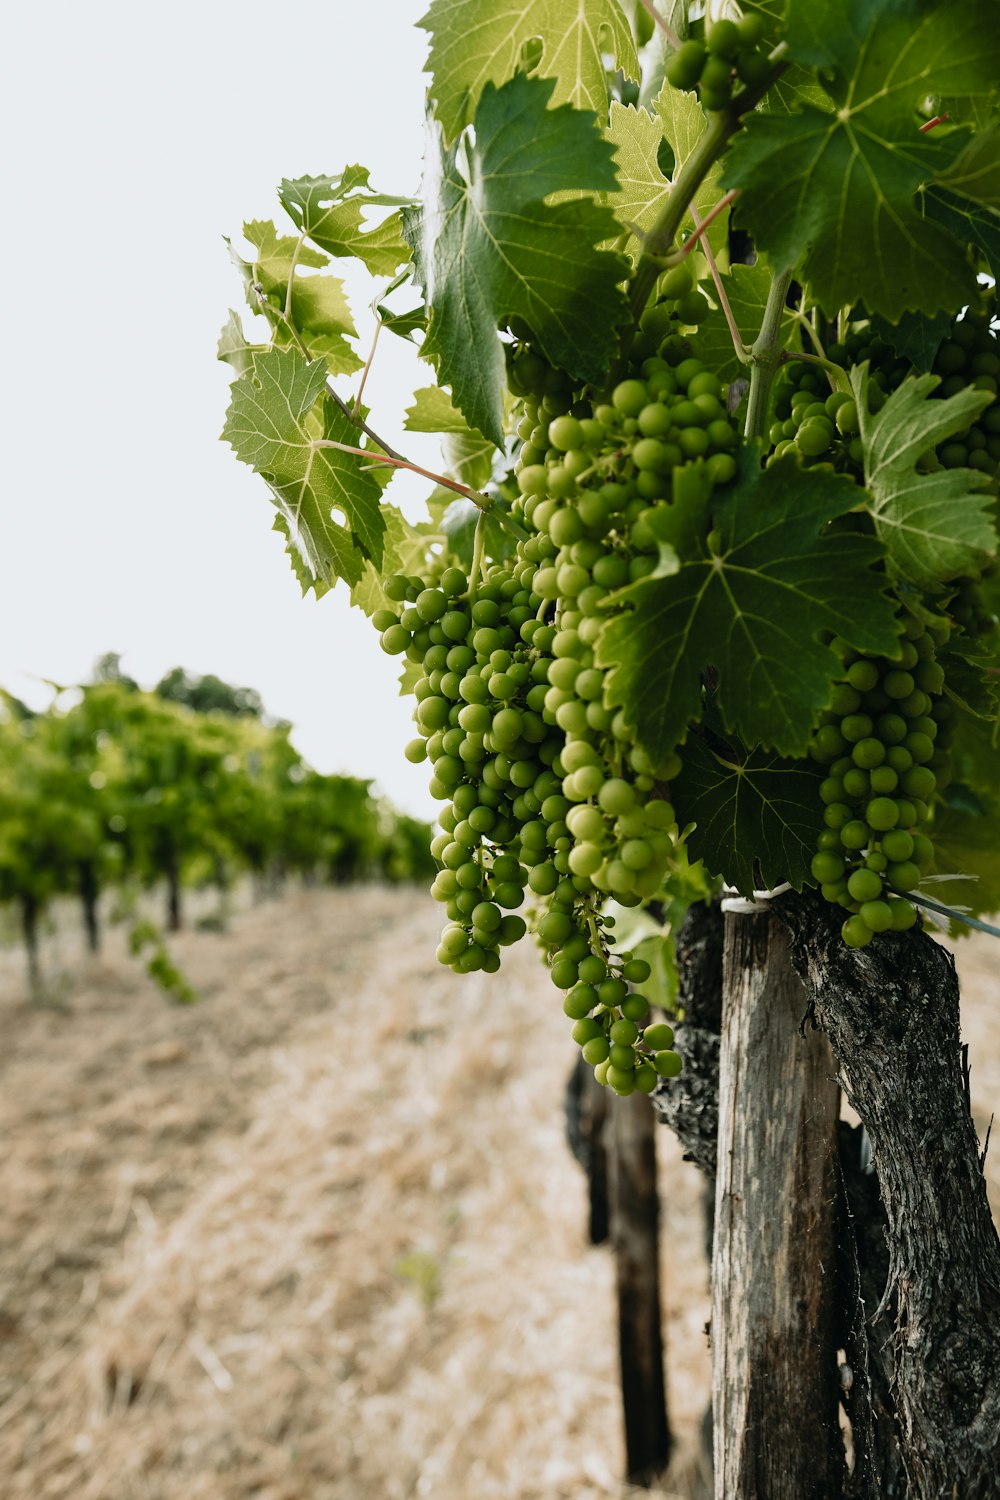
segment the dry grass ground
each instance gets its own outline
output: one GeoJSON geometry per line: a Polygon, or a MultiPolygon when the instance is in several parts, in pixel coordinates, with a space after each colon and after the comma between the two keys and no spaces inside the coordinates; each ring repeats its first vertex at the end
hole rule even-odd
{"type": "MultiPolygon", "coordinates": [[[[433,960],[438,911],[423,893],[368,889],[302,892],[240,914],[227,934],[185,933],[176,954],[205,999],[187,1011],[161,1000],[112,938],[101,960],[77,960],[64,1010],[29,1008],[17,954],[0,955],[0,1195],[0,1488],[6,1500],[460,1500],[591,1500],[620,1493],[621,1448],[610,1258],[585,1244],[584,1183],[563,1142],[562,1087],[574,1049],[529,944],[511,954],[500,976],[457,979],[433,960]]],[[[670,1414],[682,1447],[668,1493],[698,1494],[697,1428],[709,1381],[699,1178],[660,1131],[670,1414]]],[[[995,951],[986,939],[963,945],[974,1091],[981,1134],[1000,1095],[1000,1042],[995,951]]]]}

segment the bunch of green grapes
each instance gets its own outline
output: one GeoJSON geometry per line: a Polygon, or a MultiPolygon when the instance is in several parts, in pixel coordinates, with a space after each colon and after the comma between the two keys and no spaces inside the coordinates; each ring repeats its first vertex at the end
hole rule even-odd
{"type": "Polygon", "coordinates": [[[681,768],[676,754],[654,763],[606,697],[605,673],[595,660],[596,639],[610,612],[631,606],[611,596],[654,570],[658,551],[651,518],[672,499],[674,470],[697,461],[712,484],[726,485],[734,478],[738,434],[727,413],[721,386],[676,331],[696,321],[678,303],[694,291],[687,270],[666,275],[658,327],[648,318],[628,374],[602,399],[588,398],[524,344],[514,350],[508,373],[519,407],[516,514],[529,533],[509,560],[491,565],[481,580],[447,566],[434,581],[396,576],[384,584],[389,606],[374,616],[385,649],[419,663],[415,715],[419,735],[406,750],[410,759],[432,762],[431,793],[446,802],[432,850],[441,867],[432,888],[448,916],[437,956],[461,972],[498,969],[501,949],[526,931],[519,911],[526,894],[545,907],[537,929],[579,1044],[602,1078],[620,1093],[649,1088],[681,1067],[661,1024],[638,1031],[649,1001],[629,988],[649,975],[643,960],[614,954],[606,901],[632,906],[656,894],[675,855],[679,834],[667,787],[681,768]]]}
{"type": "Polygon", "coordinates": [[[447,919],[436,956],[459,973],[498,970],[501,950],[524,935],[527,923],[516,912],[528,891],[549,903],[539,929],[550,953],[552,979],[559,989],[574,991],[563,1007],[574,1021],[573,1036],[619,1093],[653,1089],[659,1076],[674,1077],[681,1067],[666,1026],[651,1025],[641,1038],[634,1020],[648,1014],[649,1002],[629,989],[649,976],[649,967],[640,960],[610,955],[612,919],[600,916],[601,895],[590,880],[571,871],[572,840],[566,820],[572,805],[562,792],[568,778],[561,758],[566,740],[554,714],[545,707],[555,628],[545,622],[546,602],[531,590],[538,569],[535,560],[523,552],[490,570],[478,589],[458,567],[444,570],[437,588],[399,574],[386,580],[385,593],[400,609],[385,608],[373,617],[387,652],[420,661],[415,718],[420,734],[406,749],[410,760],[431,759],[431,793],[446,802],[431,851],[440,866],[431,893],[446,906],[447,919]]]}
{"type": "MultiPolygon", "coordinates": [[[[830,380],[821,368],[794,359],[783,367],[775,386],[774,417],[769,430],[770,461],[792,450],[806,466],[825,462],[859,480],[863,479],[863,460],[856,403],[848,393],[830,390],[830,380]]],[[[955,320],[936,354],[933,370],[942,380],[932,396],[943,400],[969,387],[996,393],[1000,368],[996,337],[988,306],[955,320]]],[[[845,369],[870,362],[869,407],[875,413],[914,367],[866,328],[850,332],[843,342],[830,345],[825,354],[831,362],[845,369]]],[[[924,454],[918,467],[925,472],[940,468],[971,467],[996,478],[1000,464],[1000,404],[988,407],[975,424],[924,454]]]]}
{"type": "Polygon", "coordinates": [[[935,656],[950,627],[946,619],[935,619],[931,626],[911,617],[904,627],[901,658],[893,660],[843,651],[845,674],[835,687],[832,706],[813,736],[809,753],[829,771],[818,791],[825,805],[824,822],[811,872],[826,899],[841,905],[850,913],[841,930],[845,942],[854,948],[866,945],[877,931],[906,931],[917,920],[913,904],[906,899],[933,862],[934,848],[929,833],[935,797],[947,778],[948,758],[944,745],[951,708],[943,696],[944,673],[935,656]]]}
{"type": "Polygon", "coordinates": [[[667,62],[665,72],[668,81],[675,88],[686,91],[698,89],[703,107],[711,112],[726,109],[738,84],[756,88],[766,80],[771,68],[766,51],[760,46],[765,28],[763,19],[758,13],[750,12],[738,21],[719,19],[711,24],[703,41],[693,39],[683,43],[667,62]]]}
{"type": "MultiPolygon", "coordinates": [[[[991,326],[988,313],[970,314],[953,324],[947,339],[939,346],[933,368],[935,373],[941,376],[941,383],[934,395],[947,398],[969,387],[991,391],[995,396],[1000,378],[1000,356],[996,332],[991,326]]],[[[943,468],[968,467],[987,474],[996,481],[1000,470],[1000,403],[993,402],[980,416],[977,422],[939,447],[936,457],[943,468]]]]}

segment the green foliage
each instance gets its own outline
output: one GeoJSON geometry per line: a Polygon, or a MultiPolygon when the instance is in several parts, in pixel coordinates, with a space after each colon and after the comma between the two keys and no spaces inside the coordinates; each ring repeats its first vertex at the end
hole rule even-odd
{"type": "Polygon", "coordinates": [[[295,180],[283,179],[279,189],[280,200],[302,235],[307,237],[322,250],[335,257],[356,257],[374,274],[391,274],[409,258],[409,251],[401,236],[401,221],[398,212],[391,214],[374,227],[364,228],[364,208],[391,206],[397,209],[409,201],[369,191],[369,173],[363,166],[348,166],[337,176],[307,177],[295,180]]]}
{"type": "Polygon", "coordinates": [[[778,272],[799,266],[822,306],[831,313],[858,300],[894,321],[907,309],[931,313],[958,308],[974,291],[974,277],[965,255],[964,237],[922,215],[915,195],[934,178],[948,183],[968,139],[962,131],[917,132],[914,113],[928,96],[946,94],[967,98],[993,93],[1000,64],[1000,41],[994,28],[984,27],[981,8],[970,0],[942,6],[909,0],[790,0],[785,25],[790,59],[815,71],[830,98],[826,110],[807,103],[796,113],[753,116],[733,144],[723,175],[725,185],[742,189],[738,216],[778,272]]]}
{"type": "Polygon", "coordinates": [[[405,234],[414,249],[415,275],[424,289],[430,316],[422,356],[432,359],[456,406],[468,422],[498,447],[504,446],[504,363],[495,330],[516,319],[527,325],[545,357],[583,380],[601,380],[616,348],[616,329],[626,316],[621,281],[624,265],[617,255],[594,247],[616,233],[612,214],[586,194],[615,187],[612,153],[589,115],[565,106],[549,111],[552,83],[518,74],[499,90],[487,83],[475,114],[475,144],[429,146],[422,208],[405,216],[405,234]],[[561,193],[558,203],[545,201],[553,193],[561,193]]]}
{"type": "Polygon", "coordinates": [[[380,488],[356,456],[322,444],[334,442],[356,447],[356,430],[326,392],[326,367],[322,362],[308,363],[294,350],[272,350],[255,357],[251,368],[235,382],[223,435],[240,459],[264,476],[300,563],[303,588],[312,587],[319,597],[341,576],[351,584],[359,582],[366,557],[380,563],[385,525],[380,509],[380,488]],[[333,519],[335,513],[345,517],[346,526],[333,519]]]}
{"type": "Polygon", "coordinates": [[[442,383],[451,385],[453,402],[471,425],[502,448],[504,364],[495,330],[516,320],[526,325],[546,358],[583,380],[601,380],[616,348],[616,329],[625,320],[625,300],[620,285],[625,265],[616,254],[596,247],[617,232],[612,214],[589,195],[616,187],[612,151],[595,127],[593,116],[566,106],[551,109],[552,83],[518,74],[500,88],[485,86],[475,114],[475,140],[447,148],[440,131],[432,126],[421,209],[405,215],[405,233],[414,250],[416,278],[424,289],[430,318],[422,355],[433,360],[442,383]]]}
{"type": "Polygon", "coordinates": [[[995,399],[989,391],[966,389],[944,401],[927,399],[940,383],[937,376],[921,375],[903,382],[874,416],[868,412],[868,370],[863,366],[851,373],[864,447],[865,482],[869,506],[891,570],[925,589],[964,573],[978,573],[996,551],[997,539],[992,517],[995,502],[988,476],[966,468],[939,469],[929,473],[916,472],[921,458],[954,435],[965,431],[995,399]]]}
{"type": "Polygon", "coordinates": [[[570,9],[560,0],[525,0],[516,11],[499,9],[493,0],[434,0],[419,24],[432,35],[429,65],[432,76],[431,97],[447,143],[472,121],[486,85],[499,86],[519,69],[526,46],[539,37],[543,45],[537,67],[542,77],[553,80],[553,104],[568,103],[581,110],[592,110],[602,117],[608,106],[608,85],[604,54],[609,52],[630,79],[638,76],[638,65],[632,35],[616,0],[579,0],[570,9]]]}
{"type": "Polygon", "coordinates": [[[461,971],[493,970],[524,924],[512,912],[525,888],[540,899],[533,919],[588,1061],[620,1093],[675,1075],[680,1062],[665,1046],[656,1064],[630,1036],[621,965],[603,935],[607,898],[641,915],[620,927],[656,997],[673,983],[661,941],[642,932],[642,907],[677,915],[721,876],[740,887],[811,882],[846,910],[845,940],[857,946],[914,924],[914,907],[892,893],[952,872],[981,875],[979,902],[993,900],[998,806],[968,745],[996,729],[996,501],[1000,463],[995,298],[981,290],[1000,265],[996,100],[1000,35],[973,0],[760,0],[726,16],[675,0],[660,10],[685,45],[681,52],[631,0],[528,0],[512,12],[481,0],[434,0],[420,25],[430,34],[428,159],[419,203],[372,192],[365,168],[282,183],[280,197],[297,233],[248,224],[247,300],[271,322],[270,344],[252,345],[232,314],[219,353],[237,372],[225,436],[269,484],[297,577],[320,594],[342,576],[400,664],[419,733],[405,753],[430,762],[441,811],[433,889],[449,915],[438,956],[461,971]],[[350,257],[375,278],[370,303],[380,324],[417,344],[438,378],[416,390],[403,431],[441,435],[443,473],[429,476],[426,518],[408,521],[384,498],[369,461],[323,444],[390,451],[359,390],[332,393],[362,362],[330,257],[350,257]],[[596,1008],[589,974],[614,998],[596,1008]],[[712,214],[702,245],[689,237],[712,214]]]}
{"type": "MultiPolygon", "coordinates": [[[[151,695],[121,673],[120,659],[111,652],[97,663],[98,680],[75,691],[75,702],[57,694],[47,711],[33,714],[5,694],[0,712],[0,903],[31,902],[41,910],[50,899],[117,889],[127,912],[135,911],[130,893],[170,878],[182,886],[241,871],[262,873],[275,866],[336,881],[378,876],[398,881],[426,877],[430,865],[427,828],[373,797],[368,782],[312,772],[289,743],[290,725],[263,721],[259,696],[250,689],[234,689],[212,675],[199,678],[175,668],[151,695]]],[[[171,957],[159,926],[145,918],[131,917],[129,943],[160,987],[184,1004],[196,998],[171,957]]]]}
{"type": "Polygon", "coordinates": [[[684,750],[684,766],[673,793],[680,818],[690,817],[697,825],[689,839],[690,853],[746,895],[788,881],[798,890],[810,879],[810,863],[823,822],[818,790],[822,772],[813,762],[788,760],[759,749],[749,752],[714,735],[691,734],[684,750]]]}
{"type": "Polygon", "coordinates": [[[753,448],[746,451],[737,487],[718,500],[707,485],[692,487],[649,521],[661,551],[658,572],[632,587],[635,609],[612,620],[601,634],[600,660],[609,670],[609,701],[621,705],[639,740],[656,760],[683,742],[689,723],[701,719],[702,673],[710,669],[719,674],[717,703],[725,729],[749,745],[759,745],[783,755],[803,755],[816,714],[826,705],[839,660],[820,634],[845,636],[857,648],[893,652],[897,628],[883,578],[872,569],[881,557],[879,545],[854,530],[830,528],[830,522],[850,511],[862,497],[852,483],[821,470],[805,471],[788,458],[761,472],[753,448]]]}

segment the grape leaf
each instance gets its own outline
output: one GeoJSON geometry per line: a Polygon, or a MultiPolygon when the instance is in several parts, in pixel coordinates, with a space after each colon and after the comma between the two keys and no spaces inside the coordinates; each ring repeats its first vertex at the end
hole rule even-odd
{"type": "Polygon", "coordinates": [[[614,101],[611,106],[607,138],[615,146],[618,187],[604,198],[614,212],[619,225],[633,232],[649,230],[664,207],[670,191],[670,183],[661,170],[658,161],[658,152],[663,139],[662,124],[644,109],[639,109],[614,101]]]}
{"type": "Polygon", "coordinates": [[[791,761],[761,750],[748,751],[741,746],[731,746],[712,735],[708,741],[699,734],[691,734],[685,744],[681,776],[672,785],[672,794],[679,821],[694,820],[697,828],[688,837],[688,852],[747,896],[762,884],[768,889],[787,879],[797,890],[810,880],[810,865],[824,821],[819,789],[824,771],[808,759],[791,761]]]}
{"type": "Polygon", "coordinates": [[[932,92],[970,96],[991,93],[1000,64],[1000,32],[983,26],[981,9],[971,0],[956,0],[948,6],[930,6],[923,0],[788,0],[786,36],[790,59],[818,70],[836,108],[832,114],[806,104],[792,116],[753,114],[733,143],[724,168],[725,186],[742,188],[737,216],[779,272],[796,268],[828,311],[861,299],[894,321],[905,311],[956,310],[971,294],[974,281],[961,241],[922,215],[914,197],[922,185],[952,168],[968,137],[963,131],[919,133],[914,110],[932,92]]]}
{"type": "Polygon", "coordinates": [[[496,328],[518,317],[530,327],[539,351],[554,365],[582,380],[599,382],[617,348],[616,327],[628,317],[626,299],[620,283],[628,266],[623,257],[594,247],[616,232],[612,211],[579,193],[550,205],[545,197],[572,188],[583,192],[612,190],[615,185],[611,146],[599,136],[592,116],[565,106],[548,110],[553,83],[521,74],[498,90],[487,83],[476,114],[475,139],[446,150],[433,123],[422,209],[404,214],[404,232],[414,249],[415,267],[429,310],[428,332],[421,353],[435,363],[442,384],[451,385],[452,399],[471,425],[502,448],[505,366],[496,328]]]}
{"type": "Polygon", "coordinates": [[[435,386],[421,388],[415,391],[413,404],[405,411],[404,430],[425,433],[437,433],[468,434],[471,430],[464,417],[456,410],[447,391],[435,386]]]}
{"type": "Polygon", "coordinates": [[[253,262],[244,261],[230,246],[232,258],[244,280],[248,305],[256,312],[262,312],[272,325],[274,345],[282,347],[297,343],[283,318],[286,309],[310,360],[325,359],[330,373],[350,373],[362,367],[362,362],[347,340],[357,334],[341,280],[330,275],[300,276],[301,267],[316,269],[328,265],[328,257],[301,244],[295,236],[279,236],[271,221],[249,221],[243,226],[244,236],[258,251],[253,262]],[[291,298],[287,293],[291,281],[291,298]],[[255,288],[260,287],[263,300],[255,288]]]}
{"type": "Polygon", "coordinates": [[[995,550],[997,539],[990,513],[993,503],[989,476],[966,468],[945,469],[918,475],[915,465],[923,454],[969,426],[994,398],[991,392],[969,388],[946,400],[927,399],[940,382],[936,375],[908,376],[874,416],[868,412],[868,363],[850,372],[860,423],[869,506],[891,570],[926,588],[952,577],[980,570],[995,550]]]}
{"type": "Polygon", "coordinates": [[[363,166],[348,166],[341,175],[283,179],[279,188],[280,200],[299,230],[323,250],[336,257],[357,257],[375,275],[390,275],[409,258],[410,252],[401,235],[401,217],[394,212],[373,228],[363,229],[363,211],[365,207],[404,206],[412,200],[373,193],[368,189],[369,173],[363,166]]]}
{"type": "MultiPolygon", "coordinates": [[[[707,118],[696,94],[680,91],[665,85],[654,102],[653,108],[662,123],[664,136],[671,148],[673,156],[673,176],[674,180],[706,132],[707,118]]],[[[722,194],[719,188],[719,169],[717,163],[708,172],[700,184],[693,199],[694,207],[702,216],[706,216],[722,194]]],[[[725,217],[721,215],[709,231],[710,241],[714,230],[725,238],[725,217]]]]}
{"type": "MultiPolygon", "coordinates": [[[[612,103],[607,139],[615,146],[619,188],[606,199],[623,228],[641,233],[651,229],[665,206],[672,182],[706,128],[706,117],[696,96],[664,86],[650,110],[612,103]],[[668,144],[673,161],[669,180],[661,166],[663,143],[668,144]]],[[[717,167],[712,169],[700,184],[693,201],[696,211],[706,217],[719,198],[717,167]]],[[[727,240],[727,215],[719,215],[706,233],[712,248],[723,254],[727,240]]],[[[638,247],[634,241],[626,247],[634,255],[638,247]]]]}
{"type": "Polygon", "coordinates": [[[943,226],[947,231],[981,250],[991,268],[995,270],[1000,264],[1000,215],[937,187],[930,187],[922,194],[923,209],[928,218],[943,226]]]}
{"type": "Polygon", "coordinates": [[[951,315],[945,312],[930,318],[920,313],[905,313],[895,324],[878,315],[871,317],[870,324],[872,333],[883,342],[895,350],[898,357],[908,359],[918,373],[929,373],[941,341],[947,336],[951,323],[951,315]]]}
{"type": "Polygon", "coordinates": [[[871,570],[883,554],[875,539],[828,525],[856,505],[862,493],[849,479],[820,469],[804,470],[788,455],[761,471],[756,444],[743,452],[739,477],[726,491],[712,495],[707,480],[697,487],[687,475],[671,506],[655,510],[648,522],[661,547],[660,571],[622,591],[635,608],[608,621],[598,640],[598,662],[609,669],[608,693],[655,762],[671,752],[702,713],[701,672],[713,667],[719,675],[718,705],[725,729],[745,742],[792,756],[804,754],[817,713],[829,702],[831,683],[840,670],[839,658],[818,638],[823,630],[844,636],[856,649],[894,654],[898,629],[884,579],[871,570]],[[706,544],[710,526],[718,532],[717,554],[706,544]]]}
{"type": "Polygon", "coordinates": [[[251,369],[254,356],[266,352],[268,345],[251,345],[247,340],[240,317],[234,310],[230,310],[227,320],[222,329],[217,347],[217,359],[231,365],[240,375],[251,369]]]}
{"type": "Polygon", "coordinates": [[[553,81],[553,104],[569,103],[579,109],[595,111],[603,121],[609,104],[605,54],[610,54],[628,78],[639,78],[638,61],[630,28],[617,0],[578,0],[569,8],[560,0],[512,0],[506,5],[495,0],[434,0],[418,25],[432,36],[427,70],[432,74],[430,94],[447,143],[471,122],[488,83],[499,87],[518,69],[524,44],[540,37],[543,46],[538,72],[553,81]]]}
{"type": "Polygon", "coordinates": [[[937,179],[938,184],[950,192],[996,212],[1000,212],[1000,125],[995,125],[974,135],[947,171],[937,179]]]}
{"type": "Polygon", "coordinates": [[[327,366],[321,360],[309,364],[294,350],[274,350],[254,357],[253,369],[235,380],[222,438],[230,443],[237,456],[265,478],[280,513],[275,527],[285,533],[303,591],[312,586],[319,597],[340,576],[353,585],[360,581],[365,558],[381,563],[385,525],[379,504],[380,488],[359,457],[317,445],[317,439],[357,444],[357,431],[326,393],[327,366]]]}
{"type": "Polygon", "coordinates": [[[470,427],[453,405],[449,394],[438,387],[426,387],[415,392],[414,404],[407,410],[404,426],[407,431],[441,433],[443,440],[442,445],[447,473],[472,489],[482,489],[492,476],[494,445],[470,427]]]}
{"type": "MultiPolygon", "coordinates": [[[[997,820],[1000,808],[994,802],[972,812],[940,804],[935,812],[933,828],[934,856],[934,871],[942,876],[969,877],[973,879],[936,882],[926,893],[937,901],[967,908],[972,915],[990,916],[1000,910],[1000,844],[997,839],[997,820]]],[[[957,923],[953,925],[954,934],[962,930],[957,923]]]]}

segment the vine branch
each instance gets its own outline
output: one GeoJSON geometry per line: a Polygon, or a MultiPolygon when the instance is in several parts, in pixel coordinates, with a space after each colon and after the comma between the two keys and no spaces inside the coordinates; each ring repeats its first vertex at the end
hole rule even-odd
{"type": "Polygon", "coordinates": [[[744,436],[747,440],[762,436],[766,422],[771,386],[781,358],[781,325],[787,293],[792,279],[791,270],[773,278],[765,307],[760,333],[750,350],[751,379],[744,436]]]}
{"type": "Polygon", "coordinates": [[[662,31],[668,41],[675,50],[679,49],[682,41],[678,35],[657,10],[651,0],[639,0],[639,2],[653,21],[662,31]]]}
{"type": "Polygon", "coordinates": [[[526,540],[529,534],[515,518],[498,506],[493,498],[446,476],[436,473],[398,455],[383,453],[342,443],[332,439],[317,439],[313,439],[310,446],[315,450],[330,449],[347,453],[413,472],[473,502],[479,509],[482,515],[491,514],[502,527],[519,540],[526,540]]]}

